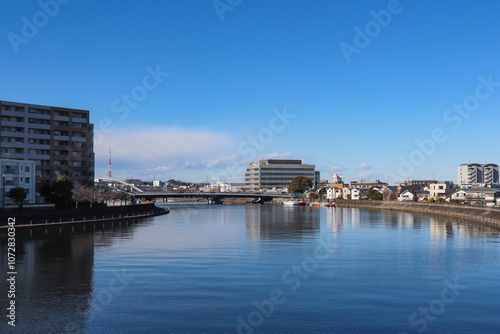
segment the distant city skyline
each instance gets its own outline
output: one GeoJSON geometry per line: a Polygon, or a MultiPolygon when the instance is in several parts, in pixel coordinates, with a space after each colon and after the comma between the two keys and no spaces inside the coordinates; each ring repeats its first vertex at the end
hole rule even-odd
{"type": "Polygon", "coordinates": [[[324,179],[338,172],[345,180],[370,179],[401,181],[408,179],[432,179],[457,181],[457,166],[466,163],[500,163],[492,143],[496,142],[500,100],[500,40],[499,3],[495,1],[471,2],[368,1],[344,2],[278,0],[263,2],[243,1],[219,8],[213,1],[125,2],[118,6],[114,3],[43,0],[39,2],[4,4],[0,22],[2,61],[0,65],[4,78],[0,83],[0,100],[90,110],[90,122],[95,124],[95,177],[107,177],[110,146],[112,151],[113,177],[165,180],[169,177],[189,181],[223,180],[242,183],[248,162],[269,158],[301,159],[306,164],[314,164],[324,179]]]}

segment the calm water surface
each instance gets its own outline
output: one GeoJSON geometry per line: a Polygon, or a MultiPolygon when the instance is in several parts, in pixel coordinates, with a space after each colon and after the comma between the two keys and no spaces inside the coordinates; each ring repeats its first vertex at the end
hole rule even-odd
{"type": "MultiPolygon", "coordinates": [[[[92,226],[42,229],[17,239],[17,327],[13,329],[7,326],[3,310],[0,332],[5,333],[494,333],[500,332],[500,264],[499,231],[473,223],[411,214],[336,208],[294,208],[260,205],[172,205],[170,214],[145,220],[92,226]]],[[[4,234],[2,238],[0,300],[3,309],[7,308],[6,247],[4,234]]]]}

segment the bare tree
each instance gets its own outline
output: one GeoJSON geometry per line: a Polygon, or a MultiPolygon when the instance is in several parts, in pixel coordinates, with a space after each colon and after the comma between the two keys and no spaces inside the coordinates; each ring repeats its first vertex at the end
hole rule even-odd
{"type": "Polygon", "coordinates": [[[90,203],[90,207],[92,207],[92,203],[93,203],[96,196],[95,192],[92,188],[78,185],[73,187],[72,192],[72,199],[76,202],[76,206],[78,209],[78,203],[81,202],[88,202],[90,203]]]}

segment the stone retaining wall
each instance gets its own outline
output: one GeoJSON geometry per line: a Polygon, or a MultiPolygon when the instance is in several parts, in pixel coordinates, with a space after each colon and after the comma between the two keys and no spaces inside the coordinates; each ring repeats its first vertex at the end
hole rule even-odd
{"type": "Polygon", "coordinates": [[[433,214],[442,215],[479,222],[495,227],[500,228],[500,208],[492,207],[449,204],[426,203],[412,202],[386,201],[351,200],[336,200],[336,206],[339,207],[372,209],[377,210],[386,210],[425,214],[433,214]]]}

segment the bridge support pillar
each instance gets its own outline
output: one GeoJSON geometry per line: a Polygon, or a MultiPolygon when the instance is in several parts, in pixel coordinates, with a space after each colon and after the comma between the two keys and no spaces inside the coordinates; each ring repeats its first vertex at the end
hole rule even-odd
{"type": "Polygon", "coordinates": [[[208,204],[223,204],[223,199],[221,198],[209,198],[208,200],[208,204]]]}

